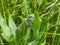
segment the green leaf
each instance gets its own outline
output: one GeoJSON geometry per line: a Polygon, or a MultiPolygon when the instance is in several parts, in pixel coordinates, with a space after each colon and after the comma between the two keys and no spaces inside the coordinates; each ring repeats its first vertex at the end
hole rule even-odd
{"type": "Polygon", "coordinates": [[[0,25],[3,30],[3,31],[6,35],[7,36],[11,36],[12,33],[10,29],[7,25],[2,16],[1,15],[0,13],[0,25]]]}
{"type": "Polygon", "coordinates": [[[13,36],[9,36],[11,37],[7,36],[6,35],[5,33],[1,33],[2,37],[7,41],[10,42],[14,40],[13,36]]]}
{"type": "Polygon", "coordinates": [[[34,16],[34,20],[32,24],[32,27],[35,32],[40,29],[40,22],[39,15],[37,11],[35,11],[34,16]]]}
{"type": "Polygon", "coordinates": [[[15,32],[17,28],[17,27],[14,22],[11,16],[9,16],[9,27],[11,28],[13,36],[14,34],[15,36],[15,32]]]}

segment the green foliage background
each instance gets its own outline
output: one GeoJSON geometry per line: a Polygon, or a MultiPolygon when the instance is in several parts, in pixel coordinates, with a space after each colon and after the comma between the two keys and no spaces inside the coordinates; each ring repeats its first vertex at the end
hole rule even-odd
{"type": "Polygon", "coordinates": [[[60,0],[0,0],[0,45],[60,45],[60,0]]]}

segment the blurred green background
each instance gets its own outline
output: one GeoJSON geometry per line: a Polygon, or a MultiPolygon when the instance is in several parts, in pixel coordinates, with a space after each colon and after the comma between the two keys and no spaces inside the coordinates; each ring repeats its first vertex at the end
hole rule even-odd
{"type": "Polygon", "coordinates": [[[60,0],[0,0],[0,45],[60,45],[60,0]]]}

